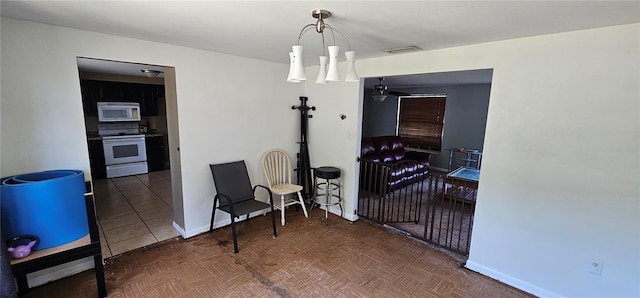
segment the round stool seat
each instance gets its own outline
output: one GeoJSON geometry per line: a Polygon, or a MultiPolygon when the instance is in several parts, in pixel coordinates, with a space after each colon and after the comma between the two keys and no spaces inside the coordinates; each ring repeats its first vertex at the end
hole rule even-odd
{"type": "Polygon", "coordinates": [[[340,177],[340,169],[339,169],[335,167],[323,166],[324,167],[319,167],[315,169],[314,173],[317,178],[328,179],[336,179],[340,177]]]}
{"type": "Polygon", "coordinates": [[[340,208],[340,215],[343,219],[343,214],[340,179],[341,172],[339,168],[328,166],[323,166],[314,169],[314,189],[312,209],[315,204],[325,208],[325,216],[324,218],[325,224],[328,224],[328,215],[330,207],[336,205],[340,208]]]}

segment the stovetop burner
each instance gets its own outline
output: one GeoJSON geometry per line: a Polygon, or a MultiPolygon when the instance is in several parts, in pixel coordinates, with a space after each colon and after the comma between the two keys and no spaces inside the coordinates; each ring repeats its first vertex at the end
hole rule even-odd
{"type": "Polygon", "coordinates": [[[107,136],[125,136],[140,135],[144,135],[138,132],[134,133],[125,133],[121,132],[119,133],[107,133],[99,134],[99,135],[104,137],[107,136]]]}
{"type": "Polygon", "coordinates": [[[145,135],[141,134],[125,134],[121,135],[110,135],[102,136],[103,141],[104,140],[115,139],[122,139],[145,138],[145,135]]]}
{"type": "Polygon", "coordinates": [[[98,123],[98,134],[103,137],[120,136],[141,136],[138,123],[98,123]]]}

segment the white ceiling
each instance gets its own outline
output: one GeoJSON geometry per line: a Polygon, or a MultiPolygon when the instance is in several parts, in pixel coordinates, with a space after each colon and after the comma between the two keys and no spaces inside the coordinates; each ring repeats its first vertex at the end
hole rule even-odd
{"type": "MultiPolygon", "coordinates": [[[[288,64],[290,46],[296,43],[299,32],[304,25],[315,22],[310,13],[314,8],[330,9],[334,14],[326,22],[344,33],[348,38],[352,49],[356,51],[356,59],[361,59],[389,55],[384,49],[413,45],[429,50],[538,35],[640,22],[640,1],[122,1],[11,1],[1,0],[0,14],[5,17],[25,20],[201,49],[288,64]]],[[[319,35],[312,30],[302,37],[301,44],[305,49],[305,64],[315,63],[322,49],[319,35]]],[[[347,45],[337,36],[337,45],[344,49],[347,45]]],[[[137,65],[133,71],[141,71],[137,65]]]]}
{"type": "MultiPolygon", "coordinates": [[[[160,66],[144,64],[131,63],[115,61],[79,57],[77,60],[79,70],[86,72],[102,73],[123,75],[136,76],[142,76],[144,75],[142,71],[144,69],[161,71],[162,72],[164,71],[164,67],[160,66]]],[[[157,77],[164,77],[164,73],[160,73],[157,77]]]]}

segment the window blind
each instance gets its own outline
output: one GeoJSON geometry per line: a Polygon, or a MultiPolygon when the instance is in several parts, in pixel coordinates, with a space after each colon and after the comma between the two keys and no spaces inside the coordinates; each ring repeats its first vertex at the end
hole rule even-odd
{"type": "Polygon", "coordinates": [[[400,110],[398,116],[398,134],[403,140],[406,146],[436,151],[441,151],[443,127],[444,125],[444,116],[446,101],[446,96],[422,96],[418,97],[400,97],[400,110]]]}

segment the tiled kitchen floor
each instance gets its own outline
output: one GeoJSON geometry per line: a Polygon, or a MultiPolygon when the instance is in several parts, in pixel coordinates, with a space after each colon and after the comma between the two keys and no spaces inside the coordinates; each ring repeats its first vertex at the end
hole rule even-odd
{"type": "Polygon", "coordinates": [[[172,225],[173,221],[172,194],[170,176],[170,169],[165,171],[153,172],[147,174],[98,180],[93,182],[97,216],[100,229],[103,258],[107,258],[138,248],[175,237],[180,235],[172,225]]]}

